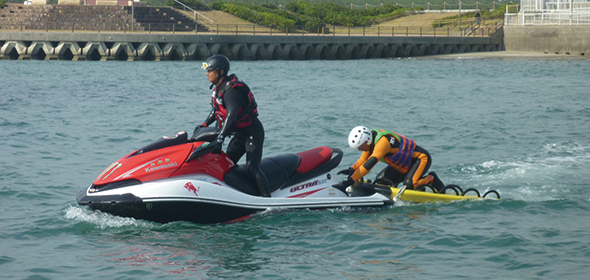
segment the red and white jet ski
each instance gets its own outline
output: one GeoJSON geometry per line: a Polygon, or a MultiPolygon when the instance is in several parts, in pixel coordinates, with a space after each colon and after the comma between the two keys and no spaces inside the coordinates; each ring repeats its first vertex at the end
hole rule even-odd
{"type": "Polygon", "coordinates": [[[389,196],[378,192],[363,196],[353,195],[332,186],[338,183],[330,172],[340,164],[343,154],[339,148],[319,147],[294,154],[285,154],[263,159],[261,163],[261,168],[267,177],[271,194],[270,198],[260,196],[258,189],[250,177],[245,165],[235,165],[225,153],[215,154],[208,147],[209,142],[216,139],[218,130],[204,128],[199,130],[199,135],[189,140],[186,132],[182,132],[171,138],[165,137],[124,157],[107,167],[86,190],[81,191],[77,196],[77,203],[118,216],[130,217],[163,223],[175,221],[188,221],[198,223],[221,223],[243,219],[266,210],[281,209],[318,209],[348,207],[380,207],[393,204],[389,196]]]}

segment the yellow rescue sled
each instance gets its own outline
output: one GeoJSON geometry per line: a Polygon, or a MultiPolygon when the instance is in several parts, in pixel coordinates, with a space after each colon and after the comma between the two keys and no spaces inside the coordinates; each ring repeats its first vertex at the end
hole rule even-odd
{"type": "MultiPolygon", "coordinates": [[[[427,185],[426,186],[420,187],[415,190],[406,189],[398,198],[402,200],[419,203],[432,202],[438,202],[442,201],[446,202],[462,200],[500,199],[500,196],[498,192],[494,190],[489,190],[482,195],[475,189],[468,189],[464,191],[459,187],[455,185],[449,185],[444,188],[442,193],[436,193],[436,189],[427,185]],[[445,193],[450,190],[455,193],[453,194],[445,193]],[[429,187],[432,192],[426,192],[429,187]]],[[[362,183],[352,188],[366,189],[363,191],[375,191],[390,197],[390,199],[394,199],[394,198],[400,190],[400,188],[385,185],[369,183],[362,183]]]]}

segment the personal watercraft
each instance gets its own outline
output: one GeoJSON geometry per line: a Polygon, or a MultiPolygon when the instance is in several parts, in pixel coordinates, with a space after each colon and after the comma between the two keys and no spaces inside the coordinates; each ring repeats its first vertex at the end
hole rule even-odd
{"type": "MultiPolygon", "coordinates": [[[[188,221],[198,223],[224,223],[243,219],[268,210],[279,209],[319,209],[349,207],[382,207],[394,204],[393,198],[398,189],[393,186],[387,186],[366,182],[345,190],[334,187],[338,183],[330,171],[340,164],[343,154],[340,149],[323,146],[292,154],[285,154],[262,159],[261,168],[267,177],[271,194],[270,198],[261,196],[245,165],[235,165],[224,152],[214,153],[209,143],[217,138],[219,131],[213,128],[202,128],[189,139],[186,132],[181,132],[172,137],[165,137],[125,156],[107,167],[86,190],[81,191],[77,196],[77,203],[115,215],[164,223],[176,221],[188,221]]],[[[399,199],[410,198],[413,191],[407,191],[399,199]]],[[[474,198],[478,197],[459,197],[454,199],[474,198]]]]}
{"type": "Polygon", "coordinates": [[[123,217],[130,217],[164,223],[175,221],[189,221],[197,223],[222,223],[244,218],[268,209],[295,209],[299,208],[316,209],[343,207],[380,207],[392,204],[390,198],[380,193],[365,196],[351,197],[344,191],[332,186],[337,183],[330,171],[339,165],[343,155],[340,149],[325,147],[319,147],[294,154],[285,154],[263,159],[261,163],[261,168],[267,177],[271,194],[270,198],[261,197],[258,189],[249,174],[245,165],[235,165],[224,152],[217,154],[208,150],[208,144],[216,139],[218,130],[202,128],[199,134],[189,139],[185,131],[169,138],[163,138],[124,157],[107,167],[86,190],[81,191],[77,196],[77,202],[81,205],[87,205],[91,208],[123,217]]]}

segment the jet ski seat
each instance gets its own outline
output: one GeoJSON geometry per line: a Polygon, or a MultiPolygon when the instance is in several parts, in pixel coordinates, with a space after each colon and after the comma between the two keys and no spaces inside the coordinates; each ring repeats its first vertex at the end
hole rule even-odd
{"type": "MultiPolygon", "coordinates": [[[[283,154],[274,157],[266,158],[261,161],[261,169],[267,178],[269,188],[271,192],[278,189],[286,183],[295,173],[301,162],[301,158],[295,154],[283,154]]],[[[251,176],[247,169],[247,165],[243,165],[237,165],[230,170],[225,174],[224,181],[229,185],[238,190],[251,195],[261,195],[251,176]]]]}
{"type": "MultiPolygon", "coordinates": [[[[261,162],[261,168],[268,180],[269,188],[271,192],[312,178],[329,172],[334,168],[338,166],[343,156],[343,152],[339,149],[326,147],[318,147],[306,151],[295,154],[285,154],[263,159],[261,162]],[[333,157],[334,152],[338,155],[333,157]]],[[[229,185],[238,190],[251,195],[261,195],[249,173],[246,165],[237,165],[230,170],[225,174],[224,181],[229,185]]]]}

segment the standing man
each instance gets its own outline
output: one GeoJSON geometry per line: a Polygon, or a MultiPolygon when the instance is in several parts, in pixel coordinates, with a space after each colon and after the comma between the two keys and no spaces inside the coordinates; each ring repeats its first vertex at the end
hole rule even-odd
{"type": "Polygon", "coordinates": [[[202,127],[207,127],[216,120],[221,130],[217,139],[211,144],[215,145],[215,150],[218,154],[226,137],[234,135],[228,146],[226,153],[233,162],[237,164],[241,157],[246,153],[248,170],[263,197],[271,197],[266,177],[260,168],[265,133],[263,126],[258,117],[257,104],[249,87],[234,74],[228,75],[230,68],[230,61],[225,55],[213,55],[202,64],[211,85],[210,89],[214,87],[212,98],[212,110],[204,122],[196,126],[195,131],[202,127]]]}
{"type": "Polygon", "coordinates": [[[479,25],[480,24],[480,20],[481,14],[480,16],[479,10],[476,10],[475,16],[476,20],[476,25],[479,25]]]}

